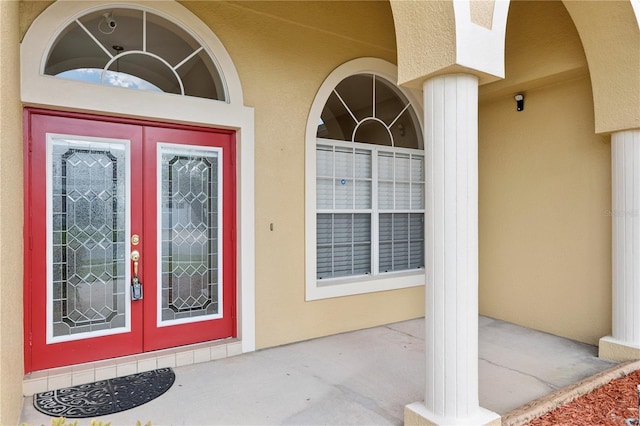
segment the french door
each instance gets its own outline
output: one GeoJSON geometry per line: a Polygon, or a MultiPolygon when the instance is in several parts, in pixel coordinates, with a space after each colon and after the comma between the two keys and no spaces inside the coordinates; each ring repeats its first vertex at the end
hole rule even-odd
{"type": "Polygon", "coordinates": [[[236,270],[235,247],[235,135],[228,131],[164,126],[152,123],[110,119],[37,110],[25,110],[25,366],[26,372],[230,337],[236,334],[235,307],[236,270]]]}

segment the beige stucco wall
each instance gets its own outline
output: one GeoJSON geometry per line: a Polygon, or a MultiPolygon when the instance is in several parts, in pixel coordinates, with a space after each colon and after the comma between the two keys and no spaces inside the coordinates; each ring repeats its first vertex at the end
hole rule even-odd
{"type": "Polygon", "coordinates": [[[420,88],[424,75],[437,75],[444,69],[455,68],[456,60],[456,49],[455,24],[453,8],[453,3],[449,1],[391,0],[390,4],[392,8],[395,22],[398,45],[399,82],[420,88]]]}
{"type": "MultiPolygon", "coordinates": [[[[610,222],[605,212],[610,207],[609,139],[594,135],[593,102],[586,58],[569,14],[559,2],[513,2],[507,30],[506,80],[480,87],[480,307],[482,313],[592,343],[610,331],[610,222]],[[526,92],[525,111],[516,114],[513,93],[526,92]]],[[[356,57],[373,56],[396,62],[395,30],[389,2],[204,2],[181,2],[210,26],[227,49],[239,72],[247,105],[255,108],[256,126],[255,212],[256,218],[256,347],[261,348],[423,315],[424,291],[418,288],[309,302],[304,301],[304,134],[309,107],[323,79],[337,66],[356,57]]],[[[418,70],[449,65],[451,57],[425,57],[433,43],[451,43],[451,6],[442,2],[423,2],[443,39],[412,40],[411,25],[398,31],[401,57],[414,57],[400,71],[402,81],[420,77],[418,70]]],[[[39,2],[21,4],[20,28],[22,34],[47,3],[39,2]]],[[[422,17],[406,14],[405,21],[418,24],[422,17]]],[[[397,2],[392,13],[402,13],[403,2],[397,2]]],[[[3,320],[0,339],[8,328],[3,320]]],[[[19,131],[19,127],[11,126],[2,131],[19,131]]]]}
{"type": "Polygon", "coordinates": [[[358,57],[373,56],[395,62],[396,55],[393,22],[389,5],[385,2],[240,2],[229,4],[210,2],[188,2],[182,3],[209,25],[221,40],[233,59],[243,85],[245,104],[255,108],[256,162],[255,170],[256,260],[256,345],[260,348],[421,316],[424,311],[423,288],[418,288],[309,302],[305,302],[304,166],[305,160],[305,128],[310,106],[321,83],[334,68],[347,61],[358,57]]]}
{"type": "Polygon", "coordinates": [[[480,312],[484,314],[593,344],[610,332],[611,298],[611,222],[607,212],[611,205],[610,150],[609,137],[595,135],[591,84],[579,38],[567,12],[560,3],[536,2],[516,2],[511,5],[507,30],[506,80],[482,87],[479,112],[479,164],[480,312]],[[525,92],[525,110],[517,113],[513,93],[525,92]]]}
{"type": "Polygon", "coordinates": [[[21,109],[19,101],[19,3],[1,1],[0,6],[0,83],[0,284],[0,364],[0,424],[6,425],[17,424],[21,407],[23,335],[22,320],[22,216],[22,148],[21,109]]]}

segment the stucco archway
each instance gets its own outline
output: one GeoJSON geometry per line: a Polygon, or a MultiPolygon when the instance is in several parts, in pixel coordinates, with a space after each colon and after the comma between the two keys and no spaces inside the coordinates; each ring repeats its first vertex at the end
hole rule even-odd
{"type": "Polygon", "coordinates": [[[629,129],[640,128],[640,48],[640,40],[639,17],[633,12],[639,8],[637,1],[605,2],[585,2],[563,1],[573,21],[580,36],[588,63],[593,89],[595,116],[595,132],[606,133],[629,129]]]}
{"type": "MultiPolygon", "coordinates": [[[[395,23],[398,55],[399,83],[419,87],[422,80],[436,75],[463,71],[479,75],[481,85],[504,77],[504,43],[509,1],[409,2],[391,0],[391,6],[395,23]]],[[[597,134],[640,127],[640,80],[638,74],[640,67],[640,36],[638,11],[640,7],[636,0],[617,2],[585,2],[563,1],[580,35],[589,66],[592,81],[597,134]]]]}

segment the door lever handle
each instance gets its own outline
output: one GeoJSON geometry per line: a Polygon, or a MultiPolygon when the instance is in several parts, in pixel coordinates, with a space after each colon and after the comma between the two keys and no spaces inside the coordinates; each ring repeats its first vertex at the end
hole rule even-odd
{"type": "Polygon", "coordinates": [[[138,250],[133,250],[131,253],[130,257],[133,262],[133,276],[137,277],[138,273],[138,267],[140,256],[140,254],[138,250]]]}

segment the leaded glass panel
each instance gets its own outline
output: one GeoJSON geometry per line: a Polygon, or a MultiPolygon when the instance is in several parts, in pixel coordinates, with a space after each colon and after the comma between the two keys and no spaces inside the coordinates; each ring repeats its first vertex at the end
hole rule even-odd
{"type": "Polygon", "coordinates": [[[52,191],[49,196],[50,224],[49,247],[52,263],[50,290],[53,337],[61,337],[125,327],[128,310],[126,304],[125,254],[126,216],[126,146],[122,144],[111,144],[62,138],[52,138],[50,142],[50,178],[52,191]]]}
{"type": "Polygon", "coordinates": [[[161,219],[162,223],[161,268],[161,321],[190,320],[221,313],[220,256],[220,187],[221,165],[218,151],[213,150],[165,147],[161,149],[161,219]]]}

